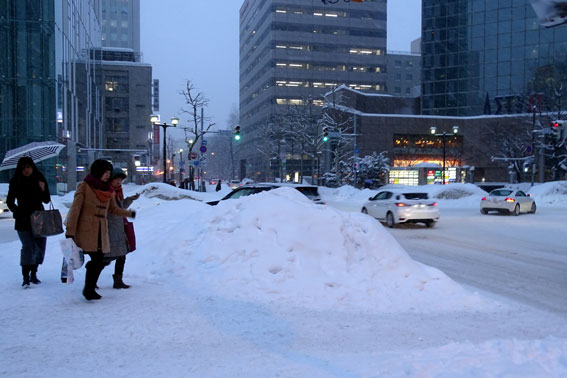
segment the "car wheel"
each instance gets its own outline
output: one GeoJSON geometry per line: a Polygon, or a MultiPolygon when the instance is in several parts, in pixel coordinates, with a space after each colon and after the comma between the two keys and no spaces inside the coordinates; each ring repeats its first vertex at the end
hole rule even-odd
{"type": "Polygon", "coordinates": [[[428,228],[431,228],[435,226],[436,222],[431,220],[430,221],[426,221],[425,223],[428,228]]]}
{"type": "Polygon", "coordinates": [[[394,217],[392,213],[390,212],[388,212],[386,216],[386,223],[389,228],[393,228],[395,224],[394,217]]]}
{"type": "Polygon", "coordinates": [[[368,212],[366,208],[362,208],[361,212],[364,214],[368,214],[368,212]]]}
{"type": "Polygon", "coordinates": [[[488,210],[484,209],[480,209],[481,214],[485,214],[484,215],[488,214],[488,210]]]}
{"type": "Polygon", "coordinates": [[[514,209],[513,214],[515,216],[519,216],[520,214],[520,208],[519,204],[517,204],[514,209]]]}
{"type": "Polygon", "coordinates": [[[531,208],[530,212],[531,214],[535,214],[536,212],[536,206],[535,202],[533,202],[531,208]]]}

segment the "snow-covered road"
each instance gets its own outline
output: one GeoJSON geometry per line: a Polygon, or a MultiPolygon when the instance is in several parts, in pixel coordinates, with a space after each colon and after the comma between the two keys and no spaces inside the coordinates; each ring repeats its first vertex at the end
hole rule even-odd
{"type": "MultiPolygon", "coordinates": [[[[456,281],[539,308],[565,315],[567,311],[567,228],[567,210],[549,207],[539,209],[535,215],[523,215],[516,217],[496,214],[482,215],[477,208],[441,208],[441,220],[432,230],[420,225],[400,225],[390,231],[414,259],[440,269],[456,281]]],[[[330,205],[348,211],[359,211],[358,206],[346,203],[330,203],[330,205]]]]}

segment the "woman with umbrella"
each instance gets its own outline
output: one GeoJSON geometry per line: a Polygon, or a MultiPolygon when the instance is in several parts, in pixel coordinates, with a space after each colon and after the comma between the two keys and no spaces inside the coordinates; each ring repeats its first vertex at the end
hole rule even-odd
{"type": "Polygon", "coordinates": [[[21,157],[18,161],[15,173],[9,184],[9,190],[7,198],[7,204],[15,220],[15,228],[22,244],[20,262],[22,269],[23,281],[22,285],[25,289],[30,286],[30,282],[34,284],[40,284],[41,282],[37,277],[37,273],[38,265],[42,264],[44,259],[46,246],[46,237],[36,237],[32,234],[31,227],[30,217],[33,212],[37,210],[44,210],[42,202],[46,204],[50,203],[50,195],[48,185],[44,175],[37,168],[33,161],[30,157],[21,157]]]}

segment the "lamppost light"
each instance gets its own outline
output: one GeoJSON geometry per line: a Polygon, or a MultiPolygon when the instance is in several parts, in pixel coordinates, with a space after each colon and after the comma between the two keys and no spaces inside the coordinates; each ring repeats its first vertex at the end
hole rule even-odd
{"type": "Polygon", "coordinates": [[[456,125],[452,127],[453,134],[457,134],[459,129],[459,126],[456,125]]]}
{"type": "Polygon", "coordinates": [[[152,124],[154,124],[159,123],[160,119],[159,115],[151,115],[150,119],[152,124]]]}
{"type": "Polygon", "coordinates": [[[175,117],[172,117],[171,120],[172,125],[176,126],[179,122],[179,118],[175,117]]]}
{"type": "Polygon", "coordinates": [[[435,126],[431,126],[430,129],[431,134],[435,134],[436,132],[436,128],[435,126]]]}

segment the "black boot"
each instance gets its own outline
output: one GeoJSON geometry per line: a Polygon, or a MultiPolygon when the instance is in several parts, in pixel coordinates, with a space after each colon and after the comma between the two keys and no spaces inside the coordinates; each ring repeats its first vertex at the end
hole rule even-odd
{"type": "Polygon", "coordinates": [[[85,288],[84,286],[83,295],[87,300],[98,300],[102,298],[95,290],[96,284],[99,276],[102,270],[98,265],[92,263],[90,260],[86,265],[85,288]]]}
{"type": "Polygon", "coordinates": [[[22,266],[22,270],[23,280],[22,287],[26,288],[30,287],[30,266],[28,265],[24,265],[22,266]]]}
{"type": "Polygon", "coordinates": [[[34,284],[40,284],[41,282],[37,277],[37,273],[38,265],[31,265],[31,271],[30,282],[34,284]]]}
{"type": "Polygon", "coordinates": [[[114,274],[113,277],[114,281],[113,288],[116,289],[127,289],[131,287],[130,285],[126,285],[122,280],[122,275],[120,274],[114,274]]]}

